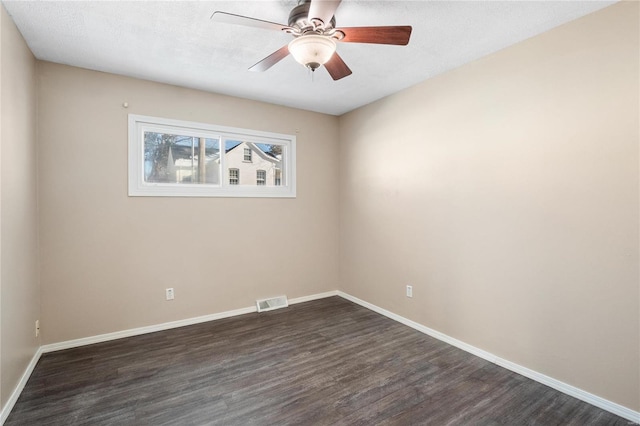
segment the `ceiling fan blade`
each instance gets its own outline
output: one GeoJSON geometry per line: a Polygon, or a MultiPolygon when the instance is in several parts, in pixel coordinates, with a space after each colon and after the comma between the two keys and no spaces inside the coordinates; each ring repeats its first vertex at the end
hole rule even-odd
{"type": "Polygon", "coordinates": [[[338,54],[339,53],[335,52],[332,57],[327,63],[323,64],[333,79],[334,80],[338,80],[342,78],[346,77],[352,74],[352,72],[346,64],[338,54]]]}
{"type": "Polygon", "coordinates": [[[412,30],[412,26],[378,26],[376,27],[354,27],[338,28],[338,30],[343,32],[346,36],[340,41],[344,42],[359,43],[385,44],[394,45],[407,45],[409,41],[412,30]]]}
{"type": "Polygon", "coordinates": [[[290,27],[280,24],[262,20],[234,14],[218,11],[217,11],[212,14],[211,19],[216,22],[231,24],[248,26],[270,30],[284,31],[290,29],[290,27]]]}
{"type": "Polygon", "coordinates": [[[262,72],[267,70],[274,65],[289,55],[288,45],[286,45],[281,48],[265,58],[260,61],[249,68],[249,71],[262,72]]]}
{"type": "Polygon", "coordinates": [[[318,19],[322,21],[325,25],[329,24],[334,15],[336,10],[340,4],[342,0],[312,0],[309,9],[308,20],[318,19]]]}

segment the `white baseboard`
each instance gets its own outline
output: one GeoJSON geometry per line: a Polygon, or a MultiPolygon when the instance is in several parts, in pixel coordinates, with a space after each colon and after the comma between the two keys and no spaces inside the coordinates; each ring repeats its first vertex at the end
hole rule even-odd
{"type": "Polygon", "coordinates": [[[338,290],[339,296],[419,331],[488,361],[571,396],[624,418],[636,423],[640,423],[640,412],[638,412],[588,392],[548,376],[502,358],[449,336],[396,314],[338,290]]]}
{"type": "Polygon", "coordinates": [[[308,296],[299,297],[297,298],[289,299],[288,302],[290,305],[293,304],[302,303],[315,300],[331,297],[340,295],[338,294],[340,293],[336,290],[332,291],[331,291],[308,296]]]}
{"type": "Polygon", "coordinates": [[[4,424],[24,388],[32,373],[42,354],[43,354],[42,347],[39,347],[34,355],[31,360],[19,381],[17,385],[2,409],[0,413],[0,425],[4,424]]]}
{"type": "MultiPolygon", "coordinates": [[[[254,305],[252,306],[219,313],[196,317],[149,326],[125,330],[88,337],[50,344],[45,345],[41,347],[43,353],[45,353],[72,348],[124,338],[176,328],[245,314],[256,312],[258,308],[254,305]]],[[[332,291],[323,293],[300,297],[289,300],[289,304],[301,303],[338,295],[338,291],[332,291]]]]}
{"type": "MultiPolygon", "coordinates": [[[[555,379],[509,361],[403,317],[338,290],[290,299],[288,304],[295,304],[335,296],[339,296],[387,317],[493,363],[510,370],[569,395],[610,412],[633,422],[640,423],[640,413],[555,379]]],[[[252,306],[229,311],[150,326],[137,328],[45,345],[39,348],[26,369],[18,384],[0,413],[0,426],[5,422],[26,384],[42,354],[55,351],[77,347],[155,332],[256,312],[256,306],[252,306]]]]}
{"type": "Polygon", "coordinates": [[[253,306],[229,311],[207,315],[181,320],[163,323],[155,325],[142,327],[115,332],[55,343],[41,346],[42,352],[46,353],[98,343],[129,337],[192,325],[215,320],[251,313],[257,311],[256,306],[253,306]]]}

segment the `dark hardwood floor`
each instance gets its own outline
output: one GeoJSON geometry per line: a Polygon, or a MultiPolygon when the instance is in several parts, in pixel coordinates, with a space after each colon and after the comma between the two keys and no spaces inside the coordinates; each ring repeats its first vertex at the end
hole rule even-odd
{"type": "Polygon", "coordinates": [[[387,424],[400,425],[629,425],[628,421],[476,357],[338,297],[332,297],[266,313],[252,314],[78,348],[43,355],[5,425],[277,425],[292,424],[353,425],[387,424]]]}

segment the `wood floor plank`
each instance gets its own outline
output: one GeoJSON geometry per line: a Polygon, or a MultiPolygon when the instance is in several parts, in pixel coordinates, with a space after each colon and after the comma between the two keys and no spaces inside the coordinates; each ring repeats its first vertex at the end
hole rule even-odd
{"type": "Polygon", "coordinates": [[[332,297],[260,314],[252,314],[46,354],[40,360],[5,425],[285,425],[289,424],[364,425],[378,424],[395,425],[629,425],[628,421],[476,357],[338,297],[332,297]]]}

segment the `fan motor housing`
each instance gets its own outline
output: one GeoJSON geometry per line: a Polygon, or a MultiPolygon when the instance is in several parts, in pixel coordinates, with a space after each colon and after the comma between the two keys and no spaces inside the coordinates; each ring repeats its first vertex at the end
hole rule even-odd
{"type": "MultiPolygon", "coordinates": [[[[309,21],[310,0],[305,0],[293,9],[290,13],[288,23],[289,26],[302,30],[306,28],[311,27],[315,29],[318,26],[309,21]]],[[[329,23],[323,23],[324,25],[323,29],[325,30],[335,28],[336,24],[335,17],[334,15],[329,23]]]]}

